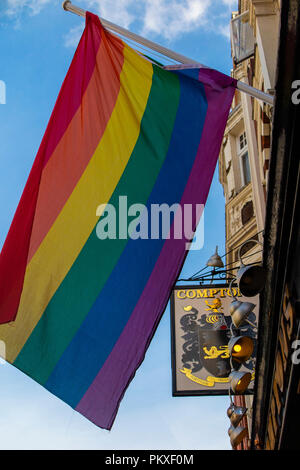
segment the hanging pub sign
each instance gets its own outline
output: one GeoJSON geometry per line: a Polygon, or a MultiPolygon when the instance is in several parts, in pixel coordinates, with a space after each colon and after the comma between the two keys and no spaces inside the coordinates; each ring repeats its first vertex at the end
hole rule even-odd
{"type": "Polygon", "coordinates": [[[222,395],[228,394],[229,388],[229,375],[231,371],[230,359],[228,344],[233,331],[235,335],[248,335],[254,340],[254,348],[252,356],[244,363],[240,365],[239,370],[252,373],[252,379],[246,393],[252,395],[254,383],[254,371],[256,352],[256,330],[253,325],[258,326],[259,295],[250,299],[242,296],[238,288],[234,286],[230,289],[228,285],[214,285],[198,286],[177,286],[173,289],[171,297],[171,332],[173,396],[222,395]],[[245,323],[237,329],[232,324],[230,312],[230,306],[234,298],[242,302],[252,302],[256,306],[247,318],[253,324],[245,323]]]}

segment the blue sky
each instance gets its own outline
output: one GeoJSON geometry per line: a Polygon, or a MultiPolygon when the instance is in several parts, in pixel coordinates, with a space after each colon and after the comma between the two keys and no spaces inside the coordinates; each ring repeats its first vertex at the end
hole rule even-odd
{"type": "MultiPolygon", "coordinates": [[[[29,378],[8,364],[0,365],[0,449],[230,449],[227,431],[229,426],[226,414],[228,399],[224,397],[171,397],[170,314],[168,306],[144,360],[125,395],[113,428],[110,432],[98,428],[29,378]]],[[[6,104],[0,104],[0,247],[2,246],[49,118],[62,82],[69,66],[84,24],[83,19],[62,10],[60,0],[0,0],[0,79],[6,83],[6,104]]],[[[231,67],[229,35],[230,12],[237,8],[237,0],[75,0],[75,4],[100,15],[213,68],[229,74],[231,67]]],[[[223,191],[216,171],[205,210],[205,239],[203,249],[189,252],[181,276],[189,276],[204,266],[218,244],[220,254],[224,253],[225,224],[223,191]]]]}

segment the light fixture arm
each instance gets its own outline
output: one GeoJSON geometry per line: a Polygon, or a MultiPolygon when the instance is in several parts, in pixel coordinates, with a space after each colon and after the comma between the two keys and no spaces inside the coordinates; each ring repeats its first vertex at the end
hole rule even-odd
{"type": "Polygon", "coordinates": [[[238,258],[241,265],[242,266],[244,266],[241,255],[241,250],[246,244],[250,242],[254,242],[262,246],[263,248],[263,244],[259,241],[254,239],[250,239],[246,241],[239,247],[238,254],[238,258]]]}
{"type": "Polygon", "coordinates": [[[232,283],[237,280],[236,279],[235,277],[231,279],[229,286],[229,290],[231,295],[234,300],[238,300],[236,296],[236,294],[235,296],[232,288],[232,283]]]}
{"type": "Polygon", "coordinates": [[[230,404],[233,405],[234,405],[232,398],[231,392],[231,388],[229,385],[229,392],[230,404]]]}
{"type": "Polygon", "coordinates": [[[245,323],[246,322],[255,329],[258,330],[258,327],[253,323],[247,319],[245,319],[245,323]]]}
{"type": "MultiPolygon", "coordinates": [[[[236,278],[232,278],[229,285],[229,290],[232,296],[235,301],[238,301],[237,297],[234,294],[232,287],[232,283],[236,280],[236,278]]],[[[244,321],[248,323],[251,326],[257,330],[258,329],[257,326],[246,318],[244,321]]],[[[235,336],[232,328],[233,324],[232,322],[230,329],[232,337],[233,336],[235,336]]],[[[259,241],[258,243],[260,243],[259,241]]]]}

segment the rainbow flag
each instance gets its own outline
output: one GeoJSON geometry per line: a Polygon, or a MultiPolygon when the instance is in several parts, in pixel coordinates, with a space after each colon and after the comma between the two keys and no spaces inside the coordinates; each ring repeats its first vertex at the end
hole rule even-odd
{"type": "MultiPolygon", "coordinates": [[[[138,235],[138,223],[132,236],[99,236],[99,223],[107,217],[106,205],[118,209],[125,196],[128,207],[138,204],[150,210],[153,205],[204,204],[208,194],[236,84],[235,80],[211,69],[191,68],[170,71],[156,65],[103,28],[97,16],[87,12],[85,29],[60,92],[2,251],[0,259],[0,339],[6,344],[6,360],[25,373],[100,427],[111,428],[124,392],[142,361],[165,307],[186,255],[186,245],[192,235],[146,238],[138,235]]],[[[170,221],[170,234],[179,213],[179,208],[170,221]]],[[[200,214],[193,216],[192,226],[195,230],[200,214]]],[[[120,227],[117,219],[115,234],[120,227]]]]}

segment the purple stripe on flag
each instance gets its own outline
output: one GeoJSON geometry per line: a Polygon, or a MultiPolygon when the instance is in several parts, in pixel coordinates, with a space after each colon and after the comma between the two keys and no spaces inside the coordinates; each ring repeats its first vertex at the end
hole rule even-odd
{"type": "MultiPolygon", "coordinates": [[[[133,378],[136,370],[142,362],[155,330],[168,301],[172,287],[178,276],[186,254],[185,245],[189,240],[184,238],[180,240],[172,239],[166,241],[145,288],[127,324],[102,368],[75,409],[100,427],[111,429],[121,400],[127,387],[133,378]]],[[[211,69],[199,69],[199,80],[204,83],[208,106],[202,137],[195,162],[181,200],[181,207],[185,204],[205,204],[218,157],[230,107],[235,89],[236,81],[211,69]]],[[[199,220],[194,220],[195,227],[199,220]]]]}

